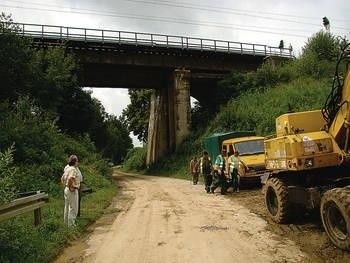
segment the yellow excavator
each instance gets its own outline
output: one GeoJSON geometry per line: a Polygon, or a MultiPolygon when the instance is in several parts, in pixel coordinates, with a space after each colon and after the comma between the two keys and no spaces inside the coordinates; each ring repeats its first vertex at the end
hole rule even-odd
{"type": "Polygon", "coordinates": [[[326,101],[324,108],[321,110],[283,114],[276,119],[276,137],[264,141],[265,153],[265,164],[268,171],[263,178],[265,203],[267,212],[270,218],[277,223],[288,223],[297,212],[306,209],[314,209],[319,208],[323,225],[331,241],[338,247],[345,250],[350,250],[350,141],[350,43],[342,51],[338,61],[332,90],[326,101]],[[345,75],[341,76],[338,71],[345,65],[346,69],[345,75]]]}

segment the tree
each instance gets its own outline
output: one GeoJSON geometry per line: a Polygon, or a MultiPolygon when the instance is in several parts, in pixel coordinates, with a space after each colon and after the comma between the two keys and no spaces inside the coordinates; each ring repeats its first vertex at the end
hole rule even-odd
{"type": "Polygon", "coordinates": [[[129,89],[130,103],[122,113],[121,120],[127,125],[129,132],[133,132],[134,136],[135,134],[139,140],[145,142],[147,141],[148,131],[148,126],[150,111],[150,102],[151,98],[152,90],[139,90],[129,89]]]}
{"type": "Polygon", "coordinates": [[[327,60],[331,61],[336,59],[337,58],[339,53],[340,43],[339,39],[329,32],[319,31],[310,38],[308,40],[303,49],[303,56],[308,55],[310,54],[308,53],[312,53],[320,60],[327,60]]]}
{"type": "MultiPolygon", "coordinates": [[[[75,137],[80,137],[88,134],[95,144],[96,148],[102,152],[108,153],[108,157],[112,151],[115,160],[119,160],[126,154],[125,150],[104,150],[110,146],[108,139],[115,140],[116,136],[111,133],[109,117],[101,103],[97,100],[92,98],[90,93],[83,90],[79,84],[78,76],[79,70],[79,66],[75,57],[62,46],[55,48],[43,49],[39,50],[31,48],[31,39],[22,37],[17,34],[20,30],[13,22],[10,16],[0,14],[0,47],[0,101],[7,101],[11,104],[16,104],[20,97],[25,97],[30,101],[34,101],[37,106],[47,115],[66,133],[75,137]]],[[[127,142],[131,141],[128,133],[124,132],[119,135],[126,138],[118,138],[119,141],[123,141],[122,145],[129,149],[129,144],[127,142]]],[[[33,142],[33,144],[43,141],[38,135],[33,142]]],[[[125,127],[120,126],[119,129],[125,131],[125,127]]],[[[15,150],[21,150],[21,146],[19,148],[15,150]]]]}
{"type": "Polygon", "coordinates": [[[18,97],[20,93],[28,92],[28,91],[33,85],[33,70],[32,61],[34,54],[30,47],[30,40],[22,38],[15,32],[19,32],[19,28],[13,24],[12,16],[6,16],[3,12],[0,15],[0,38],[0,83],[1,87],[0,94],[0,100],[6,100],[15,101],[18,97]]]}
{"type": "Polygon", "coordinates": [[[113,163],[120,163],[126,155],[129,150],[133,147],[131,138],[129,137],[129,133],[125,124],[124,124],[113,115],[109,115],[106,121],[107,131],[107,138],[108,144],[105,145],[104,151],[104,155],[109,157],[113,163]]]}

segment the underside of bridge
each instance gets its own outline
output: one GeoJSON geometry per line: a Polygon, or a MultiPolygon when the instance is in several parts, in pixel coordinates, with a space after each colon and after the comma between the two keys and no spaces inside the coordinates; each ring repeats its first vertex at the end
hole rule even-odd
{"type": "Polygon", "coordinates": [[[163,156],[176,150],[186,136],[189,134],[191,126],[191,113],[190,98],[191,96],[198,100],[202,105],[211,106],[210,101],[217,91],[216,87],[219,80],[223,79],[226,74],[222,72],[213,73],[193,71],[184,69],[139,68],[141,67],[110,65],[101,65],[85,64],[83,70],[86,78],[83,85],[91,87],[108,87],[142,89],[151,89],[154,91],[151,99],[151,104],[147,145],[147,165],[150,166],[156,162],[163,156]]]}
{"type": "Polygon", "coordinates": [[[80,60],[82,67],[82,84],[89,87],[109,87],[135,89],[154,89],[152,98],[149,125],[147,149],[147,165],[151,165],[165,155],[174,151],[189,133],[191,125],[191,117],[190,96],[194,96],[202,105],[211,105],[211,99],[217,91],[217,82],[232,70],[246,71],[256,69],[262,62],[264,58],[257,56],[245,56],[234,54],[229,56],[215,53],[211,54],[204,52],[181,53],[181,55],[174,53],[169,49],[155,53],[132,50],[102,51],[77,49],[73,51],[80,60]]]}

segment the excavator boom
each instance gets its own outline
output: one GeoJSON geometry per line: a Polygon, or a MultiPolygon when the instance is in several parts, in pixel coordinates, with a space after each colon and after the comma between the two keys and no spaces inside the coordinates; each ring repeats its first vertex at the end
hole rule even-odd
{"type": "MultiPolygon", "coordinates": [[[[341,60],[345,60],[346,64],[346,71],[343,82],[337,81],[341,83],[339,87],[336,88],[339,90],[339,97],[338,101],[332,101],[337,105],[332,105],[335,110],[334,117],[329,120],[329,133],[335,140],[345,156],[349,154],[349,141],[350,119],[350,58],[350,45],[342,54],[341,60]]],[[[336,74],[336,78],[340,78],[337,72],[336,74]]]]}

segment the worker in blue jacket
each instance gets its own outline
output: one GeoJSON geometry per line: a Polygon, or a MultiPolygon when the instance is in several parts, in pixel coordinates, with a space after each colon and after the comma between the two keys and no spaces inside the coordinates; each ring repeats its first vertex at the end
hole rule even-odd
{"type": "Polygon", "coordinates": [[[216,179],[214,183],[212,184],[211,188],[211,192],[214,193],[215,189],[218,187],[222,188],[221,189],[221,193],[222,195],[226,194],[227,186],[227,179],[225,175],[226,161],[225,162],[226,151],[224,148],[219,155],[216,158],[214,166],[214,176],[216,179]]]}

